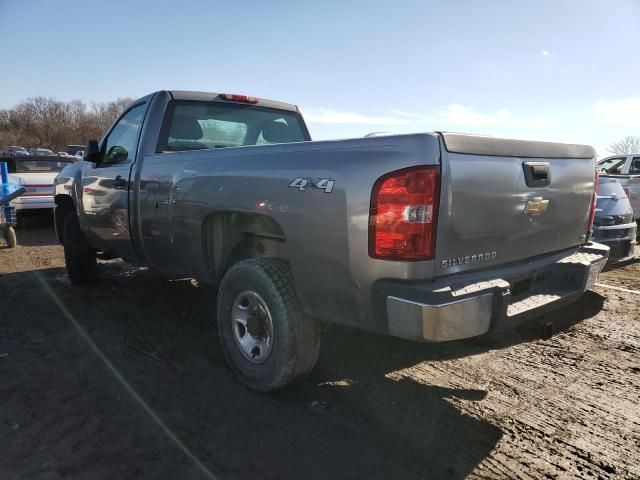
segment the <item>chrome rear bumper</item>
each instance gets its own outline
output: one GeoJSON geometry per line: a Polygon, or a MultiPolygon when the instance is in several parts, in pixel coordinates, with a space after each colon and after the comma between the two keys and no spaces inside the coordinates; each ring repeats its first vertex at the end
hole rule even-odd
{"type": "Polygon", "coordinates": [[[512,327],[526,320],[576,300],[596,282],[598,274],[607,262],[608,247],[593,243],[562,256],[554,256],[530,262],[523,266],[514,265],[499,271],[491,271],[484,274],[485,278],[478,279],[478,274],[467,276],[469,281],[465,281],[465,275],[450,279],[451,284],[436,283],[418,286],[414,285],[407,286],[406,295],[402,295],[402,288],[391,288],[392,294],[386,295],[386,311],[388,330],[391,335],[411,339],[432,342],[439,342],[469,338],[512,327]]]}

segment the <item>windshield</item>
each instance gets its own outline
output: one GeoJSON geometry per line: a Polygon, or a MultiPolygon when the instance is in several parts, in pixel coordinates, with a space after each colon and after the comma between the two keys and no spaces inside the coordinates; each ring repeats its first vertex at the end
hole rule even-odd
{"type": "Polygon", "coordinates": [[[62,170],[66,166],[72,163],[71,161],[60,159],[47,159],[37,160],[29,159],[27,160],[21,160],[13,162],[12,173],[35,173],[58,172],[62,170]]]}
{"type": "Polygon", "coordinates": [[[160,140],[159,151],[180,151],[279,143],[301,142],[309,139],[298,113],[267,108],[243,105],[195,102],[176,102],[168,114],[166,121],[169,127],[165,138],[160,140]]]}

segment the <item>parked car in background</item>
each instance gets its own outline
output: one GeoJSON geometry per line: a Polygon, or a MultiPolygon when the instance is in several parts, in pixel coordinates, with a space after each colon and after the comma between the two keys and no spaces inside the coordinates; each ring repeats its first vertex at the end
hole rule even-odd
{"type": "Polygon", "coordinates": [[[294,105],[241,95],[161,90],[136,101],[123,113],[101,142],[89,140],[84,161],[68,166],[56,177],[54,219],[58,240],[63,244],[67,272],[73,285],[95,281],[97,253],[131,260],[177,276],[194,277],[218,287],[217,324],[223,351],[236,376],[252,388],[268,392],[302,378],[313,368],[318,356],[323,320],[419,341],[440,342],[474,337],[509,328],[578,299],[596,280],[608,257],[608,247],[589,241],[595,206],[595,153],[592,147],[436,132],[312,142],[299,109],[294,105]]]}
{"type": "Polygon", "coordinates": [[[28,156],[29,154],[25,148],[24,147],[16,146],[9,146],[0,151],[0,156],[5,156],[9,157],[18,156],[28,156]]]}
{"type": "Polygon", "coordinates": [[[78,151],[83,151],[86,145],[82,145],[72,144],[66,146],[66,152],[71,155],[75,156],[76,155],[78,151]]]}
{"type": "Polygon", "coordinates": [[[614,263],[626,261],[633,257],[636,243],[637,228],[632,207],[625,190],[617,178],[601,177],[599,181],[599,188],[593,230],[593,239],[599,243],[604,244],[610,247],[609,262],[614,263]]]}
{"type": "Polygon", "coordinates": [[[611,156],[598,161],[598,168],[601,177],[606,178],[608,177],[617,179],[625,191],[633,209],[636,222],[640,225],[640,153],[629,155],[621,155],[611,156]]]}
{"type": "Polygon", "coordinates": [[[30,148],[28,151],[29,155],[34,156],[55,156],[56,154],[55,152],[49,149],[43,148],[30,148]]]}
{"type": "Polygon", "coordinates": [[[56,153],[58,154],[57,155],[61,157],[66,157],[74,159],[77,158],[72,155],[64,151],[60,151],[56,153]]]}
{"type": "Polygon", "coordinates": [[[54,208],[53,191],[53,181],[57,174],[66,166],[74,163],[76,159],[54,156],[45,157],[23,156],[8,159],[9,181],[24,186],[26,190],[25,194],[12,201],[18,216],[28,210],[43,209],[50,209],[54,208]]]}

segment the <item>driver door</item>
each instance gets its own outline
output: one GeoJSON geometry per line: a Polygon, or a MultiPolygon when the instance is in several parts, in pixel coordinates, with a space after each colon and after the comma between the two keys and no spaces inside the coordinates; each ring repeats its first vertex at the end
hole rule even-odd
{"type": "Polygon", "coordinates": [[[101,162],[88,164],[84,173],[82,189],[82,210],[86,229],[96,245],[105,252],[127,259],[136,259],[130,234],[129,199],[129,190],[131,170],[135,162],[141,127],[147,108],[147,104],[138,104],[124,113],[102,141],[100,153],[101,162]]]}

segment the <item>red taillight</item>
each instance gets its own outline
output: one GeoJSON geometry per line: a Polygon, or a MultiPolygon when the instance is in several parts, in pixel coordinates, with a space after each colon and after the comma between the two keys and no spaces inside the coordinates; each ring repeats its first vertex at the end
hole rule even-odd
{"type": "Polygon", "coordinates": [[[596,207],[598,190],[599,186],[599,173],[597,170],[595,174],[594,185],[594,189],[590,214],[588,227],[588,231],[591,231],[594,223],[596,207]]]}
{"type": "Polygon", "coordinates": [[[224,100],[238,102],[254,104],[258,103],[258,99],[256,97],[252,97],[244,95],[232,94],[219,94],[219,97],[224,100]]]}
{"type": "Polygon", "coordinates": [[[28,184],[24,185],[26,192],[21,196],[26,197],[38,197],[53,196],[53,185],[41,184],[28,184]],[[45,190],[44,192],[41,190],[45,190]]]}
{"type": "Polygon", "coordinates": [[[434,258],[438,207],[439,187],[440,180],[438,167],[419,167],[393,172],[379,179],[374,186],[371,199],[369,223],[369,255],[374,258],[397,260],[426,260],[434,258]]]}
{"type": "Polygon", "coordinates": [[[100,190],[88,187],[84,187],[83,192],[84,190],[84,194],[88,195],[97,196],[102,196],[106,195],[107,192],[104,190],[100,190]]]}

